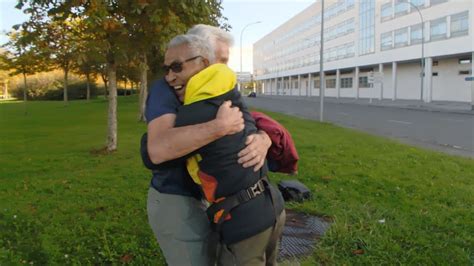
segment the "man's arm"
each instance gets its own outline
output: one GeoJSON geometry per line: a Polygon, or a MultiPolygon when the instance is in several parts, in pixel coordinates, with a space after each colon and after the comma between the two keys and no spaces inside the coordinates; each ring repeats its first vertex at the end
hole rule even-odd
{"type": "Polygon", "coordinates": [[[248,136],[246,140],[246,147],[238,153],[239,158],[238,163],[242,164],[242,166],[246,168],[249,167],[254,167],[255,172],[259,170],[264,165],[266,158],[267,153],[272,143],[270,137],[264,131],[260,130],[256,133],[248,136]]]}
{"type": "Polygon", "coordinates": [[[219,109],[215,119],[208,122],[194,125],[174,128],[176,116],[175,114],[165,114],[149,122],[148,127],[148,142],[147,147],[150,159],[154,164],[158,164],[181,157],[190,153],[213,141],[226,135],[234,134],[244,129],[244,122],[240,110],[236,107],[231,107],[231,102],[224,102],[219,109]]]}

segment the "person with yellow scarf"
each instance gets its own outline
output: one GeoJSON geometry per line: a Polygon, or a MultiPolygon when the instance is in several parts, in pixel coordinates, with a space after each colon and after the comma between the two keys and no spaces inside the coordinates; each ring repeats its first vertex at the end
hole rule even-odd
{"type": "MultiPolygon", "coordinates": [[[[266,165],[256,172],[252,169],[242,167],[238,162],[238,152],[245,147],[245,141],[247,136],[257,131],[255,124],[240,94],[235,87],[236,83],[236,74],[224,64],[201,64],[202,69],[189,79],[185,85],[184,104],[178,109],[175,126],[178,127],[202,123],[214,119],[220,105],[226,101],[231,101],[233,105],[239,107],[244,116],[245,124],[244,130],[236,134],[225,136],[202,147],[186,158],[188,171],[195,182],[200,185],[205,199],[211,204],[207,211],[211,225],[221,241],[218,263],[222,265],[275,265],[278,248],[278,241],[281,235],[285,217],[282,196],[275,187],[268,182],[266,165]]],[[[193,46],[185,45],[181,48],[193,49],[197,44],[193,42],[193,46]]],[[[210,62],[207,55],[196,55],[210,62]]]]}

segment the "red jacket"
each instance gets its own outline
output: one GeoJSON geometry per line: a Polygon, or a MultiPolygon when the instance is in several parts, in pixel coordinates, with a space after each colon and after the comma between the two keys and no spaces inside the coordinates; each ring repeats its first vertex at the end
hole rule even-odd
{"type": "Polygon", "coordinates": [[[265,131],[272,141],[272,144],[268,152],[267,157],[269,164],[270,171],[293,174],[297,172],[297,164],[299,157],[291,135],[282,125],[265,114],[258,112],[250,112],[255,121],[258,129],[265,131]]]}

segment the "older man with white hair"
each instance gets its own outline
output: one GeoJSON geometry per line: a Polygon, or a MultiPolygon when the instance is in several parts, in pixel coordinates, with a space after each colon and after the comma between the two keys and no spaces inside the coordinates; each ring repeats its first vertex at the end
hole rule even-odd
{"type": "Polygon", "coordinates": [[[214,49],[215,53],[215,57],[216,63],[220,63],[227,64],[229,60],[229,50],[231,46],[232,46],[234,42],[233,38],[231,34],[219,28],[212,26],[203,24],[199,24],[194,26],[188,30],[187,34],[194,34],[202,37],[209,40],[214,49]]]}
{"type": "MultiPolygon", "coordinates": [[[[214,261],[208,248],[208,239],[210,232],[209,222],[204,212],[206,206],[201,202],[199,189],[193,182],[183,165],[169,165],[165,167],[158,167],[153,172],[153,176],[148,194],[148,201],[147,206],[149,222],[161,247],[167,261],[171,265],[212,265],[214,261]]],[[[152,162],[158,165],[185,155],[221,137],[234,134],[242,130],[244,126],[241,112],[227,102],[222,105],[217,112],[215,119],[204,123],[177,128],[174,128],[177,110],[182,104],[176,96],[184,95],[186,82],[174,82],[172,87],[163,79],[153,84],[147,102],[146,115],[148,123],[148,131],[147,144],[148,154],[152,162]]],[[[247,139],[247,147],[241,151],[239,161],[245,167],[254,167],[257,171],[264,163],[266,153],[271,144],[268,136],[264,133],[249,135],[247,139]]],[[[183,57],[184,53],[165,64],[166,70],[176,73],[187,71],[186,66],[202,63],[204,59],[199,56],[183,57]]],[[[170,42],[169,49],[175,46],[170,42]]]]}

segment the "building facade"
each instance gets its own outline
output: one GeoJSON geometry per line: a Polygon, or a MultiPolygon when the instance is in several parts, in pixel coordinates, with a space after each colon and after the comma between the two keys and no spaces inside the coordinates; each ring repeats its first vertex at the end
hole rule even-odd
{"type": "MultiPolygon", "coordinates": [[[[474,23],[472,17],[474,9],[474,1],[470,0],[325,0],[323,60],[325,84],[325,96],[330,97],[396,99],[408,99],[429,101],[448,101],[471,102],[474,83],[465,79],[472,75],[473,33],[474,23]]],[[[271,95],[319,96],[320,90],[319,78],[321,3],[318,1],[255,43],[253,49],[254,74],[261,87],[260,93],[271,95]]]]}

